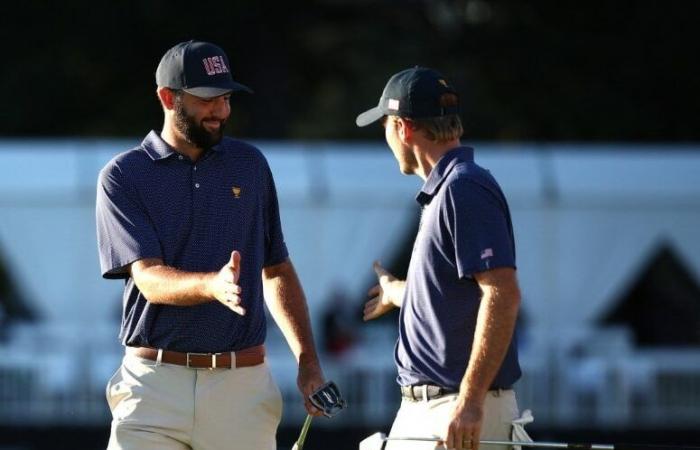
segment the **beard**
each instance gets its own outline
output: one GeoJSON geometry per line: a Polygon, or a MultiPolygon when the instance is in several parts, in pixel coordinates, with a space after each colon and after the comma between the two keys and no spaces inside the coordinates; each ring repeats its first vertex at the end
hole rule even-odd
{"type": "Polygon", "coordinates": [[[191,115],[186,111],[181,98],[176,97],[175,104],[175,126],[181,132],[188,143],[201,149],[206,150],[220,143],[223,138],[223,131],[226,120],[219,121],[221,124],[218,130],[211,132],[206,129],[201,122],[198,123],[195,117],[191,115]]]}

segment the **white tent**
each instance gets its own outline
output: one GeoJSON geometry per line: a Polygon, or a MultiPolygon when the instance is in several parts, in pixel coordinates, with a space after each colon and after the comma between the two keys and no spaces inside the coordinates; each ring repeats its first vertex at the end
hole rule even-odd
{"type": "MultiPolygon", "coordinates": [[[[688,263],[690,271],[700,278],[700,153],[687,148],[651,147],[646,148],[520,145],[504,146],[476,144],[476,160],[495,174],[510,201],[516,234],[519,275],[526,301],[523,305],[532,321],[569,323],[594,320],[611,300],[623,292],[659,241],[670,241],[688,263]]],[[[4,264],[26,298],[46,320],[75,321],[109,320],[116,308],[110,304],[119,298],[121,283],[99,279],[94,230],[94,186],[98,170],[110,157],[137,142],[118,141],[4,141],[0,146],[0,247],[5,257],[4,264]]],[[[417,208],[413,199],[421,180],[401,175],[391,154],[382,144],[296,143],[259,142],[274,172],[279,193],[285,237],[313,309],[326,299],[334,287],[341,286],[354,295],[365,290],[373,259],[389,259],[414,223],[417,208]]]]}
{"type": "MultiPolygon", "coordinates": [[[[534,331],[529,354],[538,354],[538,346],[567,345],[566,337],[588,327],[611,307],[611,302],[623,295],[660,242],[670,243],[687,264],[690,272],[700,279],[700,147],[657,146],[511,145],[476,144],[476,161],[493,172],[509,199],[516,235],[519,276],[524,298],[523,307],[534,331]]],[[[95,239],[94,212],[95,182],[99,169],[114,155],[134,145],[139,141],[85,140],[0,140],[0,255],[14,285],[42,319],[39,326],[58,331],[52,335],[68,349],[79,331],[89,333],[95,345],[112,344],[116,356],[120,350],[116,340],[122,283],[100,279],[95,239]]],[[[414,197],[421,184],[420,179],[401,175],[389,150],[381,142],[352,144],[335,142],[305,143],[257,142],[270,163],[277,184],[286,242],[303,283],[315,321],[334,290],[340,287],[354,299],[363,296],[372,275],[371,264],[374,259],[387,260],[403,245],[418,212],[414,197]]]]}

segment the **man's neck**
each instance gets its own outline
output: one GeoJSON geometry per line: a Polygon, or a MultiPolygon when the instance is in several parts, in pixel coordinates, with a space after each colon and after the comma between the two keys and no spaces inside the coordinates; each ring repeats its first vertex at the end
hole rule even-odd
{"type": "Polygon", "coordinates": [[[433,168],[446,153],[462,145],[459,139],[455,139],[450,141],[442,143],[436,143],[428,141],[422,145],[419,145],[414,152],[416,154],[418,165],[417,175],[425,181],[428,177],[433,168]]]}

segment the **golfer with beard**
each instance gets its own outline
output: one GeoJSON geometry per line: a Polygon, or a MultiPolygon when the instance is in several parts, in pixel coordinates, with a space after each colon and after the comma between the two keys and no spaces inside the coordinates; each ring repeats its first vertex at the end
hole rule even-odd
{"type": "Polygon", "coordinates": [[[201,41],[182,42],[166,52],[156,71],[157,95],[165,115],[162,131],[151,131],[139,146],[116,156],[100,172],[97,189],[96,219],[102,277],[125,280],[120,337],[126,351],[120,367],[108,382],[106,396],[113,418],[108,449],[274,450],[282,406],[281,395],[266,366],[264,342],[266,331],[264,301],[298,361],[298,385],[309,413],[319,415],[306,398],[324,382],[313,341],[306,301],[283,239],[275,187],[268,164],[258,148],[222,135],[229,114],[231,93],[251,90],[233,80],[227,55],[217,46],[201,41]]]}

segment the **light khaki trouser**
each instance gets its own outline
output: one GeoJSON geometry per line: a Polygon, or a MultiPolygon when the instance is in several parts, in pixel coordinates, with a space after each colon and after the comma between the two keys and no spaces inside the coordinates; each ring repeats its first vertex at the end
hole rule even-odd
{"type": "Polygon", "coordinates": [[[192,369],[178,365],[161,364],[132,355],[125,355],[121,366],[107,384],[106,397],[113,417],[108,450],[276,450],[276,431],[282,415],[282,397],[266,363],[257,366],[228,369],[192,369]]]}
{"type": "MultiPolygon", "coordinates": [[[[432,400],[411,401],[407,399],[403,399],[391,429],[389,436],[394,437],[438,437],[444,439],[450,417],[454,410],[457,394],[452,394],[432,400]]],[[[519,415],[517,402],[513,390],[488,391],[485,402],[483,420],[480,439],[499,440],[511,441],[512,423],[519,415]]],[[[387,441],[386,450],[414,450],[445,449],[434,442],[402,441],[387,441]]],[[[482,445],[479,450],[505,450],[511,446],[482,445]]]]}

